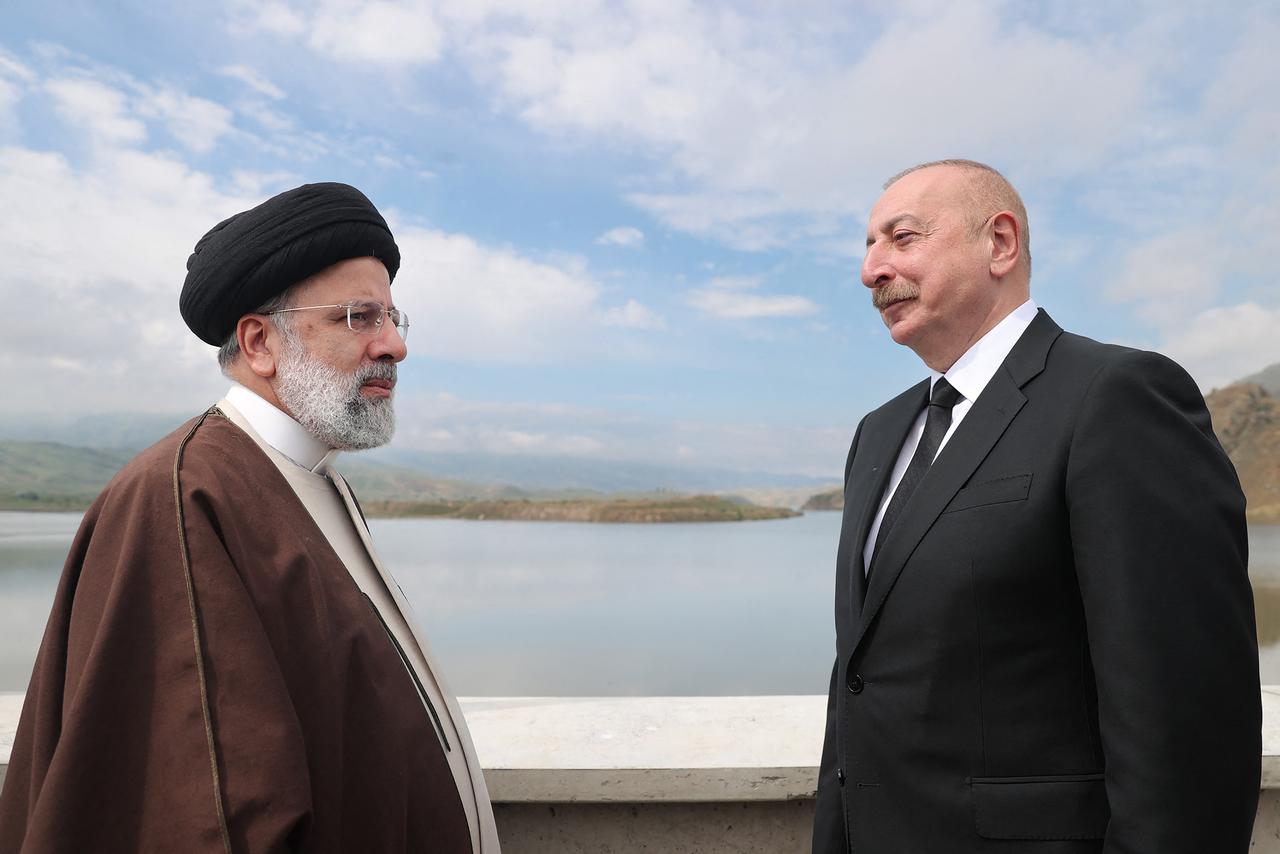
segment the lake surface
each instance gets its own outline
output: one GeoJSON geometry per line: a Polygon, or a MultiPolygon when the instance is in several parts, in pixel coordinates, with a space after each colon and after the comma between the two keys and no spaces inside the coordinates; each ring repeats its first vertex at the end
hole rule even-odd
{"type": "MultiPolygon", "coordinates": [[[[813,513],[793,519],[721,524],[625,525],[425,519],[371,520],[374,537],[416,611],[456,693],[464,695],[622,695],[825,694],[834,648],[832,601],[839,513],[813,513]]],[[[25,690],[55,586],[80,514],[0,513],[0,692],[25,690]]],[[[1257,605],[1263,683],[1280,683],[1280,525],[1250,528],[1251,569],[1257,605]]]]}

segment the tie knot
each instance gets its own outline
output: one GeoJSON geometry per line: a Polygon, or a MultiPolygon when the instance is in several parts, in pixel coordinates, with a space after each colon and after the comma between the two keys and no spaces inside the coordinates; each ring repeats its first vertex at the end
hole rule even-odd
{"type": "Polygon", "coordinates": [[[938,379],[933,387],[929,405],[942,407],[949,410],[962,399],[962,395],[944,377],[938,379]]]}

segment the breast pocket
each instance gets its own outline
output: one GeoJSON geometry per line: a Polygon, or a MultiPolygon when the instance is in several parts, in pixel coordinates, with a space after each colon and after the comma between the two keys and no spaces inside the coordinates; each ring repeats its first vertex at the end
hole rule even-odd
{"type": "Polygon", "coordinates": [[[950,513],[988,505],[1021,501],[1028,497],[1032,478],[1032,473],[1028,473],[982,481],[971,484],[959,490],[943,512],[950,513]]]}

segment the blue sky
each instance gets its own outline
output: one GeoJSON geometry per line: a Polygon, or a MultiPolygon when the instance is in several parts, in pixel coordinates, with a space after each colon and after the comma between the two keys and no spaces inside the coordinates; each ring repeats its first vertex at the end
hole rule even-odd
{"type": "Polygon", "coordinates": [[[399,393],[399,447],[447,451],[560,454],[837,475],[860,415],[925,374],[915,356],[890,342],[857,278],[867,214],[886,176],[919,161],[959,155],[995,164],[1020,188],[1031,215],[1034,297],[1072,331],[1170,353],[1208,390],[1280,360],[1280,296],[1272,266],[1280,227],[1279,10],[1272,3],[1140,3],[896,3],[537,2],[326,1],[207,4],[7,2],[0,51],[0,294],[14,310],[0,349],[6,413],[196,412],[225,389],[211,352],[182,326],[175,307],[191,246],[215,221],[307,180],[343,180],[361,187],[392,220],[405,260],[393,290],[414,321],[399,393]]]}

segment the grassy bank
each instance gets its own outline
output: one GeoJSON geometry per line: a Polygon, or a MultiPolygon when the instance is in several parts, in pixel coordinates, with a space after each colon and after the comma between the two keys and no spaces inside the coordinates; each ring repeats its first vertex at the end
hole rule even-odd
{"type": "Polygon", "coordinates": [[[47,494],[28,492],[20,493],[0,493],[0,511],[57,512],[83,512],[91,505],[95,496],[77,495],[47,494]]]}

